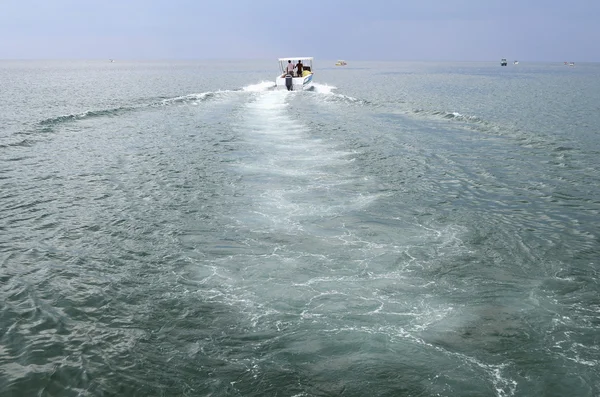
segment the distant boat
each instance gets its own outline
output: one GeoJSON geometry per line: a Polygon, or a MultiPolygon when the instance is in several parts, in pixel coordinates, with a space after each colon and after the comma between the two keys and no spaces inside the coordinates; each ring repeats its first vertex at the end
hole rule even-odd
{"type": "Polygon", "coordinates": [[[512,63],[515,65],[519,64],[519,62],[520,61],[516,60],[512,63]]]}
{"type": "Polygon", "coordinates": [[[347,64],[347,62],[343,60],[338,60],[335,65],[336,66],[346,66],[347,64]]]}
{"type": "Polygon", "coordinates": [[[109,59],[110,64],[111,63],[114,63],[115,62],[114,59],[109,59]]]}
{"type": "Polygon", "coordinates": [[[507,66],[507,61],[504,57],[502,60],[501,58],[501,66],[507,66]]]}
{"type": "Polygon", "coordinates": [[[569,66],[574,67],[575,66],[574,62],[570,62],[569,65],[569,66]]]}

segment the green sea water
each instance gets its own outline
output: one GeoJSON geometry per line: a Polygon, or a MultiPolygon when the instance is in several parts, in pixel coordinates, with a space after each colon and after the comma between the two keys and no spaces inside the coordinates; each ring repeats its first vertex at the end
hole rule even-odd
{"type": "Polygon", "coordinates": [[[600,64],[518,64],[502,68],[496,63],[349,62],[347,67],[334,67],[335,61],[315,61],[314,89],[303,92],[274,91],[277,61],[0,61],[0,130],[0,396],[597,396],[600,392],[600,229],[600,64]]]}

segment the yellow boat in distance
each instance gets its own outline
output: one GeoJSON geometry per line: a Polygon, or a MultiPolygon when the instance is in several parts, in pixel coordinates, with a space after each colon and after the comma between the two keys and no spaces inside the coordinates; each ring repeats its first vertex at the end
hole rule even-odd
{"type": "Polygon", "coordinates": [[[345,66],[347,65],[346,61],[342,60],[338,60],[335,65],[338,66],[345,66]]]}

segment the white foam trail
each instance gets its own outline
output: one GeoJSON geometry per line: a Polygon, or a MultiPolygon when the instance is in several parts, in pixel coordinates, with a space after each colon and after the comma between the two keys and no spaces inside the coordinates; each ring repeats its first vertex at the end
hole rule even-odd
{"type": "Polygon", "coordinates": [[[337,87],[324,84],[313,83],[314,91],[320,93],[327,94],[331,94],[333,90],[337,89],[337,87]]]}
{"type": "Polygon", "coordinates": [[[275,82],[271,81],[262,81],[262,82],[255,84],[249,85],[242,88],[243,91],[250,92],[262,92],[267,91],[272,88],[276,86],[275,82]]]}
{"type": "Polygon", "coordinates": [[[249,211],[239,214],[237,218],[254,230],[265,228],[269,230],[285,230],[290,233],[297,234],[304,228],[303,223],[305,219],[338,213],[364,207],[377,197],[365,193],[347,197],[342,187],[355,179],[351,172],[346,172],[348,165],[352,160],[347,158],[349,153],[334,150],[318,139],[310,139],[310,128],[295,119],[289,111],[294,97],[299,93],[284,91],[270,91],[259,95],[251,102],[247,103],[243,119],[239,128],[244,132],[244,140],[247,147],[244,151],[249,154],[238,165],[240,172],[246,175],[248,189],[255,193],[254,201],[257,205],[249,211]]]}
{"type": "Polygon", "coordinates": [[[333,92],[337,87],[324,84],[313,83],[314,90],[313,91],[317,93],[322,94],[327,98],[336,98],[341,99],[345,101],[353,102],[361,104],[365,102],[353,97],[333,92]]]}
{"type": "Polygon", "coordinates": [[[177,103],[186,102],[190,102],[195,103],[195,101],[202,101],[207,99],[220,92],[227,92],[223,91],[213,92],[209,91],[201,93],[196,93],[170,98],[164,99],[159,102],[155,103],[151,105],[171,105],[177,103]]]}

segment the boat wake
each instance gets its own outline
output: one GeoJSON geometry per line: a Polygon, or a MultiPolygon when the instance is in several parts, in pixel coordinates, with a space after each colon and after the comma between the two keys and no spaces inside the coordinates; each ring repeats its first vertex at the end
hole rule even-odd
{"type": "Polygon", "coordinates": [[[320,84],[314,83],[312,91],[323,95],[324,101],[338,101],[342,102],[363,105],[367,105],[371,103],[369,101],[338,93],[333,91],[338,89],[337,87],[324,84],[320,84]]]}
{"type": "Polygon", "coordinates": [[[67,122],[91,118],[98,117],[113,116],[128,112],[154,107],[168,106],[183,103],[197,104],[198,102],[205,101],[219,94],[228,91],[219,91],[217,92],[207,92],[187,95],[169,98],[164,98],[157,101],[135,105],[118,107],[98,110],[89,110],[84,112],[58,116],[42,120],[37,125],[47,128],[50,128],[55,125],[67,122]]]}
{"type": "Polygon", "coordinates": [[[91,118],[95,117],[112,116],[127,112],[153,107],[167,106],[179,103],[196,103],[213,97],[215,93],[211,92],[205,92],[207,93],[193,94],[177,97],[164,99],[155,102],[131,106],[126,106],[100,110],[92,110],[74,114],[63,115],[43,120],[39,122],[39,126],[51,126],[66,122],[91,118]]]}
{"type": "MultiPolygon", "coordinates": [[[[334,86],[325,84],[313,83],[311,87],[303,91],[291,91],[294,92],[308,92],[322,95],[325,101],[340,101],[349,103],[368,104],[368,101],[341,94],[334,92],[338,88],[334,86]]],[[[269,81],[261,81],[261,82],[243,87],[241,90],[245,92],[264,92],[276,90],[276,83],[269,81]]]]}
{"type": "Polygon", "coordinates": [[[300,122],[290,113],[291,103],[294,99],[294,92],[280,90],[257,95],[256,99],[246,104],[240,124],[236,126],[245,145],[243,158],[237,154],[231,160],[238,172],[243,176],[249,192],[261,192],[254,198],[256,204],[250,213],[240,214],[237,219],[245,219],[250,230],[269,230],[281,228],[293,235],[306,232],[305,218],[312,219],[341,214],[345,211],[368,205],[379,197],[377,193],[356,195],[348,193],[347,186],[355,187],[364,183],[360,178],[349,172],[353,163],[350,152],[334,150],[320,140],[310,139],[310,126],[300,122]],[[324,195],[328,199],[323,201],[324,195]]]}
{"type": "Polygon", "coordinates": [[[196,105],[225,95],[235,91],[227,90],[223,90],[189,94],[175,97],[160,97],[153,100],[127,105],[110,108],[88,110],[81,112],[61,115],[44,119],[38,122],[26,127],[10,136],[6,137],[0,141],[0,148],[30,146],[37,141],[30,136],[54,132],[54,129],[64,124],[74,122],[103,117],[114,117],[133,112],[154,108],[166,107],[180,104],[189,105],[196,105]],[[22,137],[27,135],[27,139],[22,137]]]}
{"type": "MultiPolygon", "coordinates": [[[[242,91],[249,92],[264,92],[274,90],[276,87],[276,83],[271,81],[262,81],[255,84],[251,84],[242,88],[242,91]]],[[[333,94],[333,90],[337,89],[337,87],[324,84],[313,83],[311,87],[305,90],[309,92],[314,92],[322,94],[333,94]]],[[[296,92],[301,92],[299,91],[293,91],[296,92]]]]}
{"type": "MultiPolygon", "coordinates": [[[[151,108],[167,107],[180,104],[187,105],[196,105],[219,98],[232,93],[256,93],[274,91],[276,87],[275,81],[262,81],[257,83],[248,85],[236,90],[223,90],[202,92],[173,97],[161,97],[136,103],[102,109],[91,109],[80,112],[60,115],[43,119],[32,126],[15,133],[14,137],[26,135],[27,139],[20,138],[15,142],[12,138],[0,143],[0,148],[16,146],[28,146],[36,142],[30,136],[42,133],[50,133],[60,126],[66,124],[95,118],[120,116],[126,114],[151,108]]],[[[366,101],[334,92],[338,87],[325,84],[314,83],[308,92],[319,94],[324,101],[338,101],[365,105],[366,101]]]]}
{"type": "Polygon", "coordinates": [[[553,136],[545,134],[540,131],[518,127],[514,124],[497,122],[473,115],[465,114],[456,111],[430,110],[418,108],[407,111],[408,114],[427,119],[436,122],[449,122],[454,124],[453,127],[484,134],[492,136],[504,137],[512,140],[517,144],[524,147],[545,149],[549,152],[559,153],[564,151],[565,146],[568,150],[572,150],[572,145],[563,139],[556,139],[553,136]]]}
{"type": "Polygon", "coordinates": [[[323,94],[333,94],[333,90],[337,90],[337,87],[328,85],[326,84],[313,83],[312,91],[323,94]]]}
{"type": "Polygon", "coordinates": [[[436,110],[430,110],[430,111],[419,108],[417,109],[413,109],[412,112],[414,114],[418,114],[432,117],[445,119],[449,120],[460,121],[471,123],[475,123],[486,124],[486,121],[476,116],[472,115],[465,115],[455,111],[453,112],[444,111],[436,110]]]}
{"type": "Polygon", "coordinates": [[[242,91],[249,92],[264,92],[266,91],[273,90],[276,86],[275,82],[269,81],[262,81],[262,82],[255,84],[249,85],[242,88],[242,91]]]}

